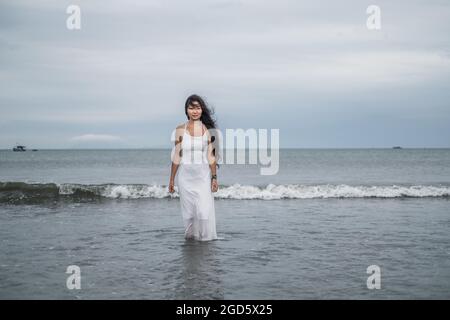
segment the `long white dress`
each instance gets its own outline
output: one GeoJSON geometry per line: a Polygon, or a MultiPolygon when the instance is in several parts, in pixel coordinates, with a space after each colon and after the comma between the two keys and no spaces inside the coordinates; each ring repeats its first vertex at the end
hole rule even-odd
{"type": "Polygon", "coordinates": [[[181,209],[185,230],[185,238],[202,241],[206,241],[218,239],[216,232],[214,197],[211,190],[211,173],[207,158],[208,150],[208,137],[206,132],[201,136],[191,136],[187,131],[187,122],[184,129],[183,139],[181,143],[182,155],[179,167],[176,181],[180,198],[181,209]]]}

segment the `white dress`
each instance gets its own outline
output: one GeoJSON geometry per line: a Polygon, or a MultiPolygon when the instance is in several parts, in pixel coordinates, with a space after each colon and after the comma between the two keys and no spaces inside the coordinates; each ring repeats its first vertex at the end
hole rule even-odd
{"type": "Polygon", "coordinates": [[[185,124],[183,138],[181,143],[182,155],[177,176],[177,183],[180,199],[181,209],[185,230],[185,238],[205,241],[218,239],[216,232],[214,197],[211,190],[211,173],[207,158],[208,146],[208,137],[206,132],[201,136],[191,136],[187,131],[187,124],[185,124]]]}

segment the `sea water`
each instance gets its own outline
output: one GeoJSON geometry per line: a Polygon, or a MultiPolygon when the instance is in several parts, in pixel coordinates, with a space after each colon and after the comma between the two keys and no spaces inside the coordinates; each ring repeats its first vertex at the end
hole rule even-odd
{"type": "Polygon", "coordinates": [[[281,149],[278,174],[270,176],[260,176],[260,166],[245,164],[222,164],[217,172],[220,188],[215,194],[217,229],[220,240],[205,243],[184,240],[178,194],[169,194],[167,188],[170,172],[170,149],[149,150],[44,150],[25,152],[0,151],[0,298],[79,299],[335,299],[450,298],[450,149],[281,149]],[[71,273],[66,273],[68,266],[78,266],[80,271],[80,289],[70,289],[67,283],[71,273]],[[379,266],[380,289],[369,289],[367,267],[379,266]]]}

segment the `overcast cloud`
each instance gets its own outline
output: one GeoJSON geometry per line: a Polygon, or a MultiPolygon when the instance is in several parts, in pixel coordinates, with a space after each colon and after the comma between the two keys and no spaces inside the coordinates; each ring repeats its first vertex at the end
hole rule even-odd
{"type": "Polygon", "coordinates": [[[186,120],[184,113],[184,100],[192,93],[201,94],[215,108],[220,129],[255,128],[279,128],[281,147],[390,147],[396,145],[407,147],[450,147],[450,2],[446,1],[294,1],[219,0],[167,1],[134,0],[130,1],[47,1],[3,0],[0,4],[0,148],[11,148],[16,142],[34,148],[111,147],[171,147],[170,135],[175,126],[186,120]],[[81,7],[81,30],[68,30],[66,9],[71,3],[81,7]],[[366,9],[371,3],[381,7],[381,30],[368,30],[366,9]]]}

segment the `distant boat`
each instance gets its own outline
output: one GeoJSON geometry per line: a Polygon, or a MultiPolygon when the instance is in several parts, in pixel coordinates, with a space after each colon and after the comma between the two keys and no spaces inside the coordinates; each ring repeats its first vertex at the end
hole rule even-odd
{"type": "Polygon", "coordinates": [[[32,151],[38,151],[38,149],[32,149],[32,151]]]}
{"type": "Polygon", "coordinates": [[[402,147],[398,146],[394,146],[393,149],[402,149],[402,147]]]}
{"type": "Polygon", "coordinates": [[[24,146],[18,145],[14,147],[13,146],[13,151],[26,151],[26,147],[24,146]]]}

